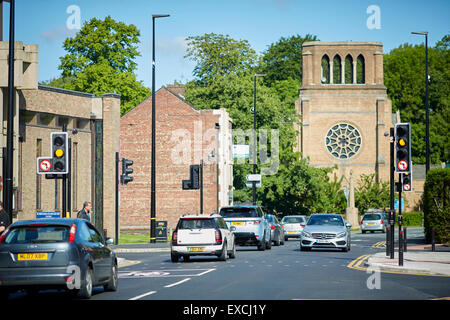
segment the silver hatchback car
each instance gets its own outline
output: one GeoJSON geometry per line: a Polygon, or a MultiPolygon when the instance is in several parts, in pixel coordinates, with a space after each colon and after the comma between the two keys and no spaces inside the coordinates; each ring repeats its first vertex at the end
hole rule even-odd
{"type": "Polygon", "coordinates": [[[372,233],[376,231],[380,231],[383,233],[387,232],[386,231],[386,226],[387,220],[384,212],[367,212],[360,221],[361,231],[363,234],[370,230],[372,233]]]}

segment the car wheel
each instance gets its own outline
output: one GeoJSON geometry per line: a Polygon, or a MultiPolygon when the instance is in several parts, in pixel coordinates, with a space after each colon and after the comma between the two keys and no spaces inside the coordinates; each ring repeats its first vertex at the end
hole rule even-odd
{"type": "Polygon", "coordinates": [[[177,254],[171,253],[171,262],[175,263],[179,261],[179,256],[177,254]]]}
{"type": "Polygon", "coordinates": [[[288,237],[285,236],[284,239],[286,241],[288,241],[288,237]]]}
{"type": "Polygon", "coordinates": [[[104,286],[104,290],[107,291],[117,291],[118,281],[118,277],[117,266],[115,262],[114,261],[111,269],[111,273],[109,282],[105,285],[104,286]]]}
{"type": "Polygon", "coordinates": [[[183,258],[184,263],[185,262],[189,262],[190,260],[190,256],[188,255],[184,255],[183,258]]]}
{"type": "Polygon", "coordinates": [[[300,246],[300,251],[310,251],[311,249],[312,248],[300,246]]]}
{"type": "Polygon", "coordinates": [[[224,242],[222,251],[220,255],[219,256],[219,260],[222,261],[226,261],[227,259],[227,244],[228,243],[224,242]]]}
{"type": "Polygon", "coordinates": [[[363,235],[364,234],[367,232],[363,230],[361,231],[363,235]]]}
{"type": "Polygon", "coordinates": [[[281,236],[279,233],[276,241],[274,241],[274,245],[276,246],[280,246],[281,242],[281,236]]]}
{"type": "Polygon", "coordinates": [[[79,298],[84,299],[90,299],[92,295],[93,283],[93,270],[90,268],[88,268],[85,273],[85,277],[83,281],[82,280],[82,285],[77,294],[79,298]]]}
{"type": "Polygon", "coordinates": [[[231,259],[234,259],[236,256],[236,247],[235,243],[233,243],[233,247],[229,255],[230,260],[231,259]]]}
{"type": "Polygon", "coordinates": [[[266,244],[265,239],[263,239],[258,243],[257,247],[259,251],[265,251],[266,248],[266,244]]]}

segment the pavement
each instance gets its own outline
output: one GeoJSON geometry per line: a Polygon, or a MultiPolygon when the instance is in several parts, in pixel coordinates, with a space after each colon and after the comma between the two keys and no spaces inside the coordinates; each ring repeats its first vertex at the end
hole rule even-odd
{"type": "Polygon", "coordinates": [[[399,266],[398,247],[395,248],[394,253],[394,260],[387,256],[385,251],[377,253],[368,257],[364,264],[368,269],[377,270],[382,272],[397,273],[416,275],[446,276],[450,277],[450,245],[436,244],[434,253],[431,249],[431,244],[423,244],[412,244],[407,246],[407,252],[403,252],[403,265],[399,266]]]}

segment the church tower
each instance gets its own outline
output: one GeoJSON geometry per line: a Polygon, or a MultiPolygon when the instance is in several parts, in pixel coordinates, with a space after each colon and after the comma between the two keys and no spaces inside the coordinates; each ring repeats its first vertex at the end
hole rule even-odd
{"type": "Polygon", "coordinates": [[[326,167],[338,166],[337,177],[344,177],[343,184],[349,189],[352,175],[355,188],[361,174],[374,174],[378,181],[389,181],[389,128],[393,126],[391,101],[387,98],[387,91],[383,81],[383,59],[382,44],[378,42],[316,42],[303,43],[303,66],[302,85],[296,105],[296,110],[301,116],[301,125],[295,127],[299,132],[296,151],[300,151],[303,157],[309,157],[311,166],[326,167]]]}

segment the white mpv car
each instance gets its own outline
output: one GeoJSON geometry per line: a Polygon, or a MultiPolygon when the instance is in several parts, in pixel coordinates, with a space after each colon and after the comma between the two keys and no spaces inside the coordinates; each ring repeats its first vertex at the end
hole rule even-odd
{"type": "Polygon", "coordinates": [[[215,255],[222,261],[226,261],[227,257],[235,259],[236,251],[234,235],[229,229],[223,218],[219,215],[215,214],[209,215],[183,215],[179,220],[176,228],[173,233],[171,244],[171,262],[178,262],[179,258],[183,257],[184,261],[189,261],[191,256],[208,255],[215,255]]]}

